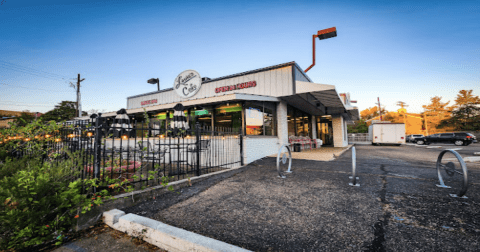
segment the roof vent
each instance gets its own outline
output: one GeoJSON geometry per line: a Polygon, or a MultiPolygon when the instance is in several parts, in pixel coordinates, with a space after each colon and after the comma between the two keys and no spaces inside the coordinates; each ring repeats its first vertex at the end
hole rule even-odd
{"type": "Polygon", "coordinates": [[[202,82],[208,81],[211,80],[209,77],[202,77],[202,82]]]}

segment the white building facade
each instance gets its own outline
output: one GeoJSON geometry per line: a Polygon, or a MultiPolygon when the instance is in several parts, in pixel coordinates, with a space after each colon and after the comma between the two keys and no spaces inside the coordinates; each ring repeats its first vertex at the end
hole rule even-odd
{"type": "MultiPolygon", "coordinates": [[[[214,128],[236,128],[244,134],[244,159],[246,163],[277,153],[280,146],[289,142],[289,137],[296,136],[308,137],[312,139],[321,139],[326,146],[343,147],[348,145],[346,121],[358,119],[358,109],[347,104],[340,97],[333,85],[320,84],[314,83],[295,62],[287,63],[217,78],[201,78],[197,72],[189,70],[184,72],[177,77],[173,88],[127,97],[127,112],[129,116],[141,119],[146,110],[159,127],[168,127],[169,123],[173,116],[173,107],[180,102],[185,108],[185,115],[191,128],[197,123],[214,128]]],[[[106,117],[115,116],[114,112],[102,114],[106,117]]]]}

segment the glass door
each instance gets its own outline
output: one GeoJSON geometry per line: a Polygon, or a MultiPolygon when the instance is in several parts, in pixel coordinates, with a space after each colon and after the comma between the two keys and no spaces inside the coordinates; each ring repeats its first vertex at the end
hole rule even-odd
{"type": "Polygon", "coordinates": [[[333,130],[331,116],[324,116],[320,117],[317,117],[317,138],[322,140],[324,146],[333,146],[333,130]]]}

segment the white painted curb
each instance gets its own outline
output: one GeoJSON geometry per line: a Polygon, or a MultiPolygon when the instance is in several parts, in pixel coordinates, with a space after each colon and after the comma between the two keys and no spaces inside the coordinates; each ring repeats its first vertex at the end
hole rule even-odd
{"type": "Polygon", "coordinates": [[[115,229],[133,236],[138,237],[149,243],[171,252],[195,251],[202,252],[224,251],[227,252],[247,252],[248,250],[223,242],[191,232],[165,224],[161,222],[133,214],[126,214],[118,209],[114,209],[103,213],[105,223],[115,229]]]}

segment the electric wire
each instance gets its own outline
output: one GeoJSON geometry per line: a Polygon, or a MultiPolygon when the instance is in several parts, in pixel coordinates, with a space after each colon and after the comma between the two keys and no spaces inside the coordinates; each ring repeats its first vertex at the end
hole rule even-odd
{"type": "Polygon", "coordinates": [[[23,70],[27,71],[31,71],[39,73],[42,73],[47,74],[52,76],[50,77],[55,77],[63,79],[69,79],[69,77],[63,75],[47,72],[42,70],[38,70],[30,67],[27,67],[12,63],[6,61],[0,60],[0,64],[1,64],[23,70]]]}
{"type": "Polygon", "coordinates": [[[71,93],[75,91],[63,91],[53,90],[43,89],[33,88],[21,86],[12,85],[4,83],[0,83],[0,85],[4,85],[14,87],[27,89],[36,90],[52,92],[60,92],[67,93],[65,92],[71,93]]]}
{"type": "Polygon", "coordinates": [[[46,76],[44,76],[34,73],[28,72],[24,70],[22,70],[10,68],[0,65],[0,67],[6,69],[16,71],[23,73],[28,74],[35,76],[44,78],[57,81],[67,82],[67,80],[63,79],[58,79],[46,76]]]}

